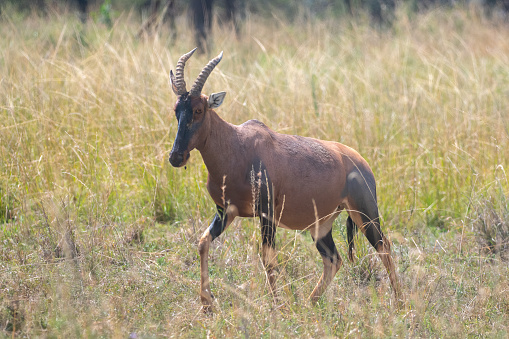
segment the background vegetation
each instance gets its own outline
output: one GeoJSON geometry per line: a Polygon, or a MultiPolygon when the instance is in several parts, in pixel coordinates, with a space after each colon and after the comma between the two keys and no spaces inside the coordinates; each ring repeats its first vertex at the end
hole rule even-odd
{"type": "MultiPolygon", "coordinates": [[[[4,8],[0,22],[0,265],[0,333],[4,336],[92,337],[301,336],[311,337],[472,336],[507,337],[509,319],[509,186],[507,172],[509,159],[509,26],[495,18],[488,19],[474,7],[439,9],[412,15],[402,7],[397,9],[392,26],[382,31],[370,25],[367,14],[342,19],[309,17],[302,10],[290,20],[277,16],[247,15],[238,37],[233,29],[215,24],[211,51],[226,53],[204,88],[205,93],[227,90],[226,101],[218,111],[227,120],[237,124],[256,117],[278,132],[336,140],[356,148],[370,163],[377,179],[383,228],[393,242],[394,254],[407,302],[396,309],[386,274],[363,237],[357,238],[357,262],[347,263],[344,215],[334,229],[334,236],[345,264],[317,307],[306,300],[321,273],[321,260],[308,234],[278,230],[280,305],[272,305],[259,256],[259,230],[256,220],[239,220],[211,246],[211,275],[216,312],[212,317],[200,313],[197,241],[215,212],[205,188],[206,170],[198,152],[194,152],[186,170],[172,168],[167,161],[177,127],[172,110],[175,98],[168,85],[168,74],[180,56],[194,47],[186,16],[178,16],[176,33],[163,26],[157,34],[138,39],[140,20],[134,11],[96,12],[85,25],[72,13],[53,11],[43,16],[4,8]],[[100,18],[107,15],[112,19],[111,27],[100,18]]],[[[197,54],[188,63],[186,79],[193,80],[210,56],[197,54]]]]}

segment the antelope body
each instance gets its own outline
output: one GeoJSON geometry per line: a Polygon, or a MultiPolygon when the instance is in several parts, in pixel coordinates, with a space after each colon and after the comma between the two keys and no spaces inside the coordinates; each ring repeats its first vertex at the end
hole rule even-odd
{"type": "Polygon", "coordinates": [[[250,120],[238,126],[229,123],[220,118],[214,109],[220,106],[226,93],[222,92],[208,96],[200,94],[206,79],[222,57],[222,53],[210,61],[200,74],[188,93],[183,76],[185,62],[194,54],[195,49],[180,58],[176,68],[176,74],[170,73],[172,88],[178,97],[175,107],[178,129],[169,160],[174,167],[184,166],[189,158],[191,150],[196,148],[201,154],[208,171],[207,188],[217,208],[217,212],[211,224],[200,239],[199,248],[201,267],[201,300],[206,310],[212,307],[212,295],[210,290],[208,270],[208,254],[210,242],[220,235],[236,217],[259,217],[261,223],[262,245],[262,260],[266,270],[271,291],[275,297],[276,265],[275,236],[277,226],[294,230],[309,230],[323,261],[324,271],[310,297],[311,301],[317,301],[343,263],[332,238],[332,223],[343,209],[349,214],[347,221],[347,233],[349,245],[349,259],[353,260],[353,236],[358,227],[377,251],[388,273],[396,298],[400,298],[400,289],[390,251],[390,243],[383,234],[380,227],[374,176],[367,162],[354,149],[336,142],[276,133],[257,120],[250,120]]]}

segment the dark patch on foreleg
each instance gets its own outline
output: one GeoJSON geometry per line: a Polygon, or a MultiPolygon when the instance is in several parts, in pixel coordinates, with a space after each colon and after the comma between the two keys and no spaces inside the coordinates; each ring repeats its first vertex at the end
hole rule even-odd
{"type": "Polygon", "coordinates": [[[218,205],[216,205],[217,212],[216,212],[215,216],[208,229],[211,236],[211,241],[212,241],[220,235],[224,230],[227,224],[227,216],[224,209],[218,205]]]}

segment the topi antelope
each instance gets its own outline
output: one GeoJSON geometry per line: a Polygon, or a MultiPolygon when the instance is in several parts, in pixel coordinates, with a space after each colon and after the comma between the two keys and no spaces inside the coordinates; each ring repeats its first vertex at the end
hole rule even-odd
{"type": "Polygon", "coordinates": [[[332,238],[332,223],[343,209],[349,214],[346,224],[349,247],[348,258],[353,261],[353,237],[358,227],[377,251],[389,275],[389,279],[397,300],[401,297],[399,285],[391,255],[390,243],[383,234],[380,227],[374,175],[366,161],[352,148],[336,142],[276,133],[257,120],[251,120],[237,126],[224,121],[215,111],[222,103],[226,92],[213,93],[208,97],[201,93],[206,79],[222,58],[222,53],[207,63],[188,93],[184,79],[184,65],[197,48],[180,57],[174,74],[170,71],[171,86],[178,99],[174,108],[179,125],[169,160],[172,166],[181,167],[186,164],[193,149],[199,150],[208,171],[207,189],[216,205],[217,211],[212,222],[200,239],[199,248],[201,271],[201,287],[200,296],[205,310],[211,309],[213,297],[210,290],[208,267],[208,255],[210,243],[224,231],[236,217],[259,217],[261,224],[262,246],[262,261],[266,271],[271,292],[275,296],[277,254],[275,250],[275,235],[277,226],[293,230],[309,230],[323,261],[323,274],[309,297],[315,303],[325,290],[343,263],[332,238]]]}

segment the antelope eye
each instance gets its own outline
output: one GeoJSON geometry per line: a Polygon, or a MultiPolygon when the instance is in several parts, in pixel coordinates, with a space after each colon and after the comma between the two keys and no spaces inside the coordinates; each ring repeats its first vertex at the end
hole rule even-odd
{"type": "Polygon", "coordinates": [[[201,114],[202,112],[202,110],[200,109],[198,109],[194,112],[197,114],[201,114]]]}

